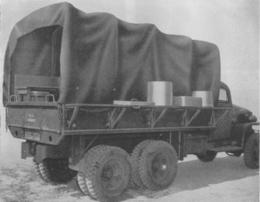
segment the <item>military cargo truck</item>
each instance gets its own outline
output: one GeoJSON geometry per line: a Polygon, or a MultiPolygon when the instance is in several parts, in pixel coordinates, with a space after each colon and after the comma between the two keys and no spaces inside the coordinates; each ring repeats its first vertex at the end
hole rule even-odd
{"type": "Polygon", "coordinates": [[[259,135],[252,127],[258,124],[256,117],[250,111],[232,104],[231,94],[227,85],[220,81],[220,61],[218,48],[212,43],[194,40],[184,36],[168,35],[161,32],[152,24],[132,24],[124,22],[109,14],[103,13],[86,14],[67,3],[59,3],[37,10],[17,23],[10,36],[6,53],[4,70],[3,101],[6,108],[6,123],[13,137],[25,140],[22,144],[22,158],[32,157],[38,174],[45,181],[52,183],[65,183],[76,177],[80,190],[91,197],[101,201],[117,201],[129,185],[157,191],[166,188],[172,184],[176,176],[178,161],[190,154],[194,154],[203,162],[213,161],[219,151],[234,156],[243,154],[246,167],[254,169],[259,167],[259,156],[258,149],[259,135]],[[147,83],[153,81],[165,81],[173,83],[172,96],[191,98],[194,91],[212,92],[212,101],[209,105],[173,104],[158,105],[147,101],[147,83]],[[115,105],[115,100],[120,100],[115,105]]]}

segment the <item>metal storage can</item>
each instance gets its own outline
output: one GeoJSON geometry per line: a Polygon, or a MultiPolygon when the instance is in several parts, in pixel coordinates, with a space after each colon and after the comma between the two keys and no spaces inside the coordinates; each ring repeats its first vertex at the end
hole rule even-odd
{"type": "Polygon", "coordinates": [[[177,96],[173,97],[173,104],[174,106],[193,107],[201,107],[202,105],[202,99],[200,97],[184,96],[177,96]]]}
{"type": "Polygon", "coordinates": [[[173,87],[172,82],[164,81],[149,81],[147,85],[147,101],[150,102],[154,103],[156,105],[163,106],[172,105],[173,103],[173,87]]]}
{"type": "Polygon", "coordinates": [[[213,95],[212,91],[193,91],[192,94],[193,97],[198,97],[202,99],[202,106],[205,107],[213,107],[214,105],[213,99],[213,95]]]}

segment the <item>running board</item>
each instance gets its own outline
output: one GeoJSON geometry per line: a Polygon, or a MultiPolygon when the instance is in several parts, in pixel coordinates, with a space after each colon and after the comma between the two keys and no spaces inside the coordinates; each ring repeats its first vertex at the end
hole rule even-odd
{"type": "Polygon", "coordinates": [[[218,152],[229,152],[243,150],[243,148],[238,146],[220,146],[222,147],[210,148],[207,150],[218,152]]]}

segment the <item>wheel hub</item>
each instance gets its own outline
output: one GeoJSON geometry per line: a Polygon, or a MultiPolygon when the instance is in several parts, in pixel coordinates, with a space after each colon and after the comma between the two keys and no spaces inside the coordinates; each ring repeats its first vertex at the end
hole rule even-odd
{"type": "Polygon", "coordinates": [[[167,166],[168,165],[164,164],[161,166],[161,170],[167,170],[167,166]]]}
{"type": "Polygon", "coordinates": [[[152,161],[152,172],[155,177],[156,178],[162,180],[167,176],[168,170],[168,166],[167,157],[161,154],[157,154],[159,155],[156,155],[154,159],[152,161]]]}
{"type": "Polygon", "coordinates": [[[114,173],[113,174],[113,169],[110,167],[106,168],[105,168],[103,172],[103,176],[102,174],[103,179],[108,181],[109,180],[113,177],[114,173]]]}
{"type": "Polygon", "coordinates": [[[123,180],[123,175],[124,171],[121,165],[119,165],[116,161],[110,160],[112,161],[107,162],[107,165],[105,165],[102,171],[101,178],[102,185],[105,189],[110,190],[116,190],[121,186],[124,181],[123,180]]]}

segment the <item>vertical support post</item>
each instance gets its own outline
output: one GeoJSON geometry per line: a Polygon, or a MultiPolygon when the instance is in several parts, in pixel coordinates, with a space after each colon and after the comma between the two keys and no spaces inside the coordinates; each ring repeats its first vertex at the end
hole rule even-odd
{"type": "Polygon", "coordinates": [[[169,142],[172,146],[172,131],[170,131],[169,136],[169,142]]]}
{"type": "Polygon", "coordinates": [[[184,144],[183,139],[183,135],[181,131],[178,131],[178,148],[179,160],[183,160],[183,155],[184,157],[183,152],[184,154],[183,149],[184,151],[183,144],[184,146],[183,142],[184,144]]]}
{"type": "Polygon", "coordinates": [[[214,126],[216,121],[215,118],[215,111],[213,107],[212,109],[211,116],[210,120],[209,125],[214,126]]]}
{"type": "Polygon", "coordinates": [[[187,109],[184,109],[183,113],[181,126],[187,126],[187,112],[188,114],[187,109]]]}
{"type": "Polygon", "coordinates": [[[64,135],[65,121],[65,105],[63,104],[58,104],[58,113],[60,120],[60,127],[61,135],[64,135]]]}

